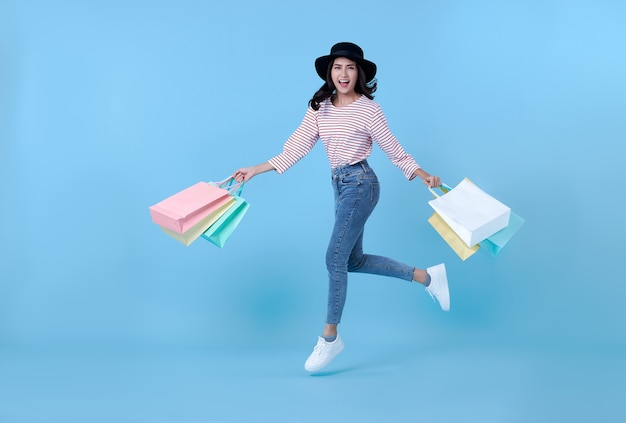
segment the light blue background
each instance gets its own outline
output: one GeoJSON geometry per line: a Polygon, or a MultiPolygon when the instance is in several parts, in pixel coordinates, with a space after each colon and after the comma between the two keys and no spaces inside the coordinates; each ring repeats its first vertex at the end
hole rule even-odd
{"type": "Polygon", "coordinates": [[[619,398],[626,396],[626,333],[624,256],[623,144],[626,139],[626,3],[618,0],[345,2],[243,1],[18,1],[0,0],[0,231],[0,420],[4,422],[95,421],[177,422],[306,422],[329,412],[332,421],[477,421],[620,420],[619,398]],[[303,117],[308,99],[321,83],[312,62],[338,41],[356,41],[379,67],[377,97],[397,138],[425,169],[452,185],[467,177],[514,209],[527,222],[498,258],[481,252],[462,263],[428,224],[430,192],[420,184],[407,181],[378,149],[370,160],[382,183],[382,199],[366,229],[366,249],[421,267],[446,262],[452,293],[452,311],[445,315],[417,285],[364,275],[353,275],[341,330],[348,347],[321,379],[306,375],[301,367],[323,325],[326,292],[325,249],[332,221],[332,197],[327,163],[321,144],[285,175],[261,175],[245,187],[244,195],[253,206],[223,250],[201,240],[187,248],[166,237],[151,221],[147,207],[199,180],[222,180],[239,167],[261,163],[276,154],[303,117]]]}

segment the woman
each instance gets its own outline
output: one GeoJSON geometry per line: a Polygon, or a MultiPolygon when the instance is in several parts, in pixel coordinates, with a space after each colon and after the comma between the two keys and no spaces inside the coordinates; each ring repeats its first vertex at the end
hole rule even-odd
{"type": "Polygon", "coordinates": [[[305,363],[305,370],[312,372],[319,371],[329,364],[345,347],[337,332],[346,298],[348,272],[358,272],[394,277],[423,284],[430,295],[438,301],[443,310],[449,310],[449,294],[445,266],[441,264],[422,270],[385,257],[364,254],[362,247],[364,225],[379,199],[379,185],[376,175],[366,160],[372,152],[372,140],[378,144],[393,164],[399,168],[410,181],[418,176],[428,187],[439,187],[440,179],[424,171],[402,147],[389,129],[384,115],[379,105],[372,99],[377,86],[375,78],[377,67],[372,61],[365,60],[362,49],[353,43],[342,42],[334,45],[328,55],[317,58],[315,62],[316,71],[325,82],[312,98],[302,123],[285,143],[282,152],[265,163],[237,170],[232,176],[238,181],[248,181],[256,175],[272,170],[282,174],[311,151],[317,141],[321,138],[330,163],[335,199],[335,222],[326,256],[329,279],[329,288],[326,324],[313,351],[305,363]]]}

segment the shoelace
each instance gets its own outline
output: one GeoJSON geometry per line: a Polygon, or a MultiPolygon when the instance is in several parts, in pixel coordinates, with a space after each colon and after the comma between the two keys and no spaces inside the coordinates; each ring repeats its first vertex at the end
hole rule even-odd
{"type": "Polygon", "coordinates": [[[326,347],[326,344],[321,340],[320,339],[314,348],[314,353],[317,353],[315,354],[320,355],[325,347],[326,347]]]}

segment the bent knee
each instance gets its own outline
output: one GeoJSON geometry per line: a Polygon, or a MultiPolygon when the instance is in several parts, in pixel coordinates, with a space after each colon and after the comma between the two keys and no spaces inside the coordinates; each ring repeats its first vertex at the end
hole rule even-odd
{"type": "Polygon", "coordinates": [[[363,265],[364,259],[364,255],[359,255],[361,256],[351,256],[348,262],[347,267],[348,272],[352,272],[360,269],[363,265]]]}

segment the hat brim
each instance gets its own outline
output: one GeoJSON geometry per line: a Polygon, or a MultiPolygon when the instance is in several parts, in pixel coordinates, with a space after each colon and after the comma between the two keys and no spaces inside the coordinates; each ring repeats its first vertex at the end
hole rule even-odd
{"type": "Polygon", "coordinates": [[[377,70],[376,64],[368,60],[357,57],[347,54],[331,54],[324,56],[318,57],[315,62],[316,71],[322,80],[326,81],[327,73],[329,65],[333,62],[335,58],[341,57],[345,57],[356,62],[363,70],[365,74],[366,84],[373,80],[376,74],[377,70]]]}

